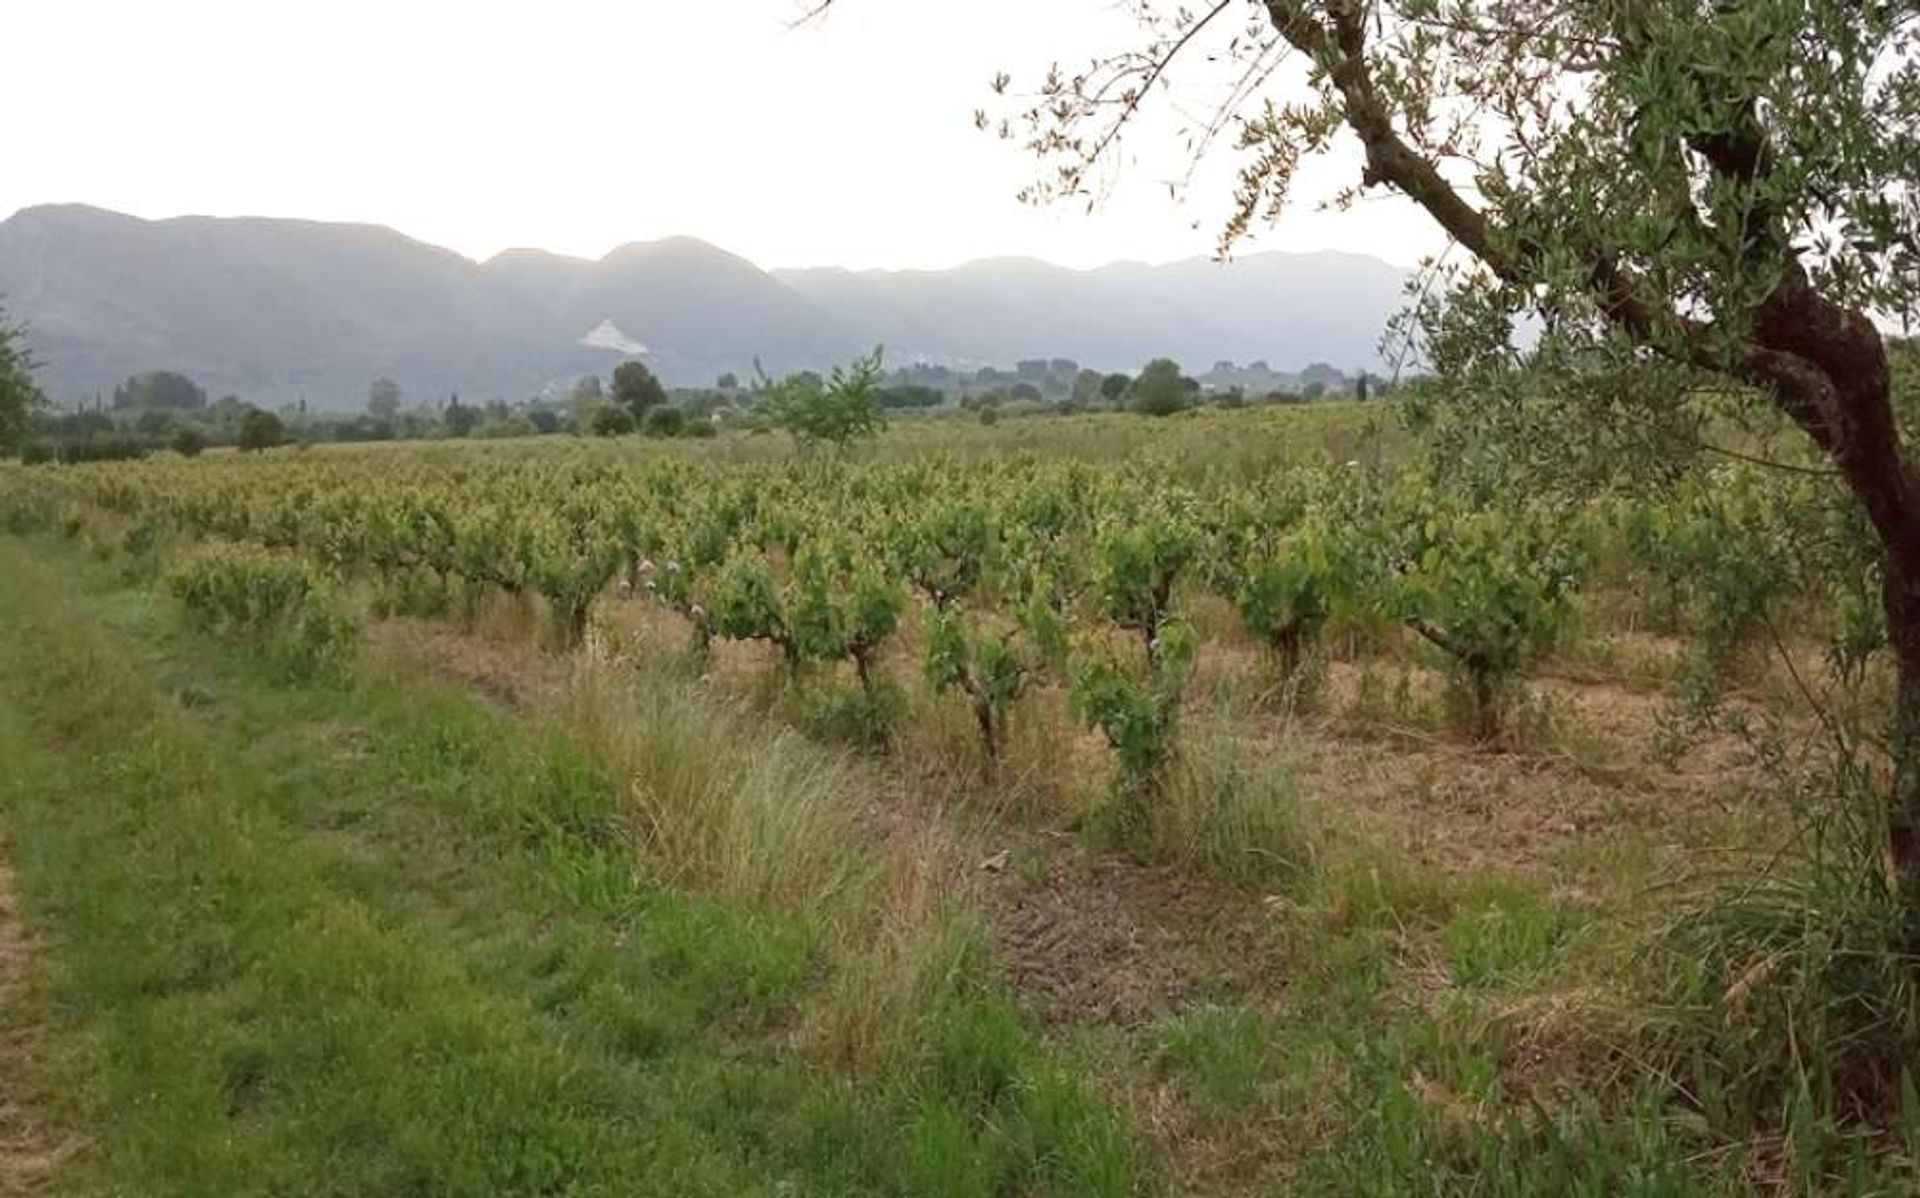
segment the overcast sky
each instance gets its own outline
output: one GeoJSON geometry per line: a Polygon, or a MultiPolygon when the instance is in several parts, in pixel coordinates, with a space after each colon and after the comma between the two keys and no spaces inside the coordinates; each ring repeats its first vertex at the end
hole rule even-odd
{"type": "MultiPolygon", "coordinates": [[[[1017,149],[973,129],[997,69],[1029,81],[1057,57],[1074,62],[1125,43],[1131,20],[1114,0],[839,0],[826,21],[792,29],[797,0],[341,0],[303,5],[261,0],[26,0],[9,6],[0,100],[8,114],[8,168],[0,174],[0,213],[44,202],[84,202],[149,217],[246,214],[376,222],[477,257],[525,244],[593,258],[623,242],[684,234],[714,242],[766,266],[941,267],[980,257],[1027,254],[1078,267],[1122,259],[1161,261],[1211,252],[1224,213],[1231,160],[1216,161],[1182,202],[1165,185],[1185,164],[1161,139],[1135,138],[1136,156],[1096,213],[1076,204],[1035,211],[1013,198],[1034,164],[1017,149]]],[[[1440,244],[1427,225],[1387,200],[1346,214],[1318,213],[1308,201],[1239,250],[1332,248],[1371,253],[1407,265],[1440,244]]],[[[1303,181],[1306,200],[1322,198],[1357,172],[1350,158],[1331,161],[1303,181]]]]}

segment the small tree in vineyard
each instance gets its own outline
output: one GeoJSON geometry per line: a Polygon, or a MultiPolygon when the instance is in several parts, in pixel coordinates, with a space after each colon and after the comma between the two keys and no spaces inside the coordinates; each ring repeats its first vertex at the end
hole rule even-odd
{"type": "Polygon", "coordinates": [[[875,436],[887,426],[879,395],[883,381],[882,350],[877,350],[846,368],[835,368],[828,380],[804,371],[775,384],[762,379],[760,410],[771,427],[790,433],[803,448],[824,443],[843,450],[854,441],[875,436]]]}

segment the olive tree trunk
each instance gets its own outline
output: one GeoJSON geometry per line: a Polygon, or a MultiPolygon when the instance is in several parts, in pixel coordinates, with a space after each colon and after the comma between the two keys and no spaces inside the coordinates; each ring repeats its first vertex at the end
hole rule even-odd
{"type": "Polygon", "coordinates": [[[1893,759],[1894,777],[1888,841],[1892,860],[1914,916],[1914,932],[1920,936],[1920,602],[1913,573],[1916,563],[1907,563],[1904,571],[1889,570],[1884,597],[1890,640],[1896,668],[1896,690],[1889,746],[1893,759]]]}
{"type": "Polygon", "coordinates": [[[1884,339],[1866,313],[1844,309],[1818,294],[1796,270],[1764,303],[1754,333],[1755,347],[1743,360],[1740,374],[1770,390],[1777,402],[1827,455],[1867,517],[1879,543],[1883,576],[1882,603],[1896,675],[1893,717],[1887,743],[1893,769],[1888,835],[1890,857],[1920,932],[1920,482],[1901,445],[1892,405],[1892,378],[1884,339]]]}

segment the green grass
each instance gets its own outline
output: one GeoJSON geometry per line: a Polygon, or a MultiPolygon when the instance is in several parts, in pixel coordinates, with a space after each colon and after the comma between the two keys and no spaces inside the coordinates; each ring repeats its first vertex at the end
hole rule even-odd
{"type": "MultiPolygon", "coordinates": [[[[802,1015],[838,969],[832,920],[806,912],[759,866],[742,890],[664,875],[636,838],[622,761],[576,730],[495,712],[454,690],[373,670],[352,686],[285,683],[270,664],[188,633],[170,602],[63,548],[0,542],[0,616],[15,633],[0,643],[0,803],[29,919],[42,936],[53,1044],[35,1088],[67,1092],[58,1115],[88,1142],[59,1178],[65,1192],[167,1194],[693,1194],[1134,1193],[1150,1168],[1127,1129],[966,967],[915,1025],[895,1069],[853,1078],[796,1052],[802,1015]],[[926,1189],[929,1174],[960,1188],[926,1189]]],[[[757,767],[805,779],[803,746],[742,745],[786,764],[757,767]]],[[[696,738],[685,718],[665,730],[696,738]]]]}
{"type": "Polygon", "coordinates": [[[1159,1035],[1162,1054],[1207,1109],[1227,1113],[1245,1110],[1256,1101],[1272,1038],[1256,1013],[1238,1008],[1203,1005],[1169,1020],[1159,1035]]]}
{"type": "Polygon", "coordinates": [[[1466,906],[1447,923],[1441,934],[1449,980],[1456,986],[1480,988],[1524,980],[1550,973],[1560,961],[1582,914],[1542,900],[1537,893],[1521,888],[1505,888],[1482,903],[1466,906]]]}
{"type": "Polygon", "coordinates": [[[1297,892],[1310,884],[1319,853],[1318,833],[1291,766],[1284,758],[1258,759],[1253,751],[1227,732],[1210,728],[1189,736],[1149,814],[1147,837],[1153,857],[1183,863],[1236,886],[1281,893],[1297,892]]]}

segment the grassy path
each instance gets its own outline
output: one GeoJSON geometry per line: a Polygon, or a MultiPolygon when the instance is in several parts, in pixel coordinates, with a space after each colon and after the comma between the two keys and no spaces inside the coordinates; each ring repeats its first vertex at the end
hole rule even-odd
{"type": "Polygon", "coordinates": [[[619,785],[555,728],[508,719],[454,690],[418,680],[372,677],[349,689],[281,686],[244,652],[183,633],[167,601],[67,552],[0,539],[0,800],[26,919],[44,944],[49,1050],[35,1058],[34,1093],[62,1095],[44,1115],[86,1142],[55,1178],[59,1192],[206,1195],[860,1194],[1127,1193],[1138,1175],[1112,1121],[1020,1056],[1023,1042],[987,1018],[960,1023],[962,1046],[898,1077],[855,1087],[792,1051],[795,1008],[821,967],[808,925],[651,885],[622,846],[619,785]]]}

